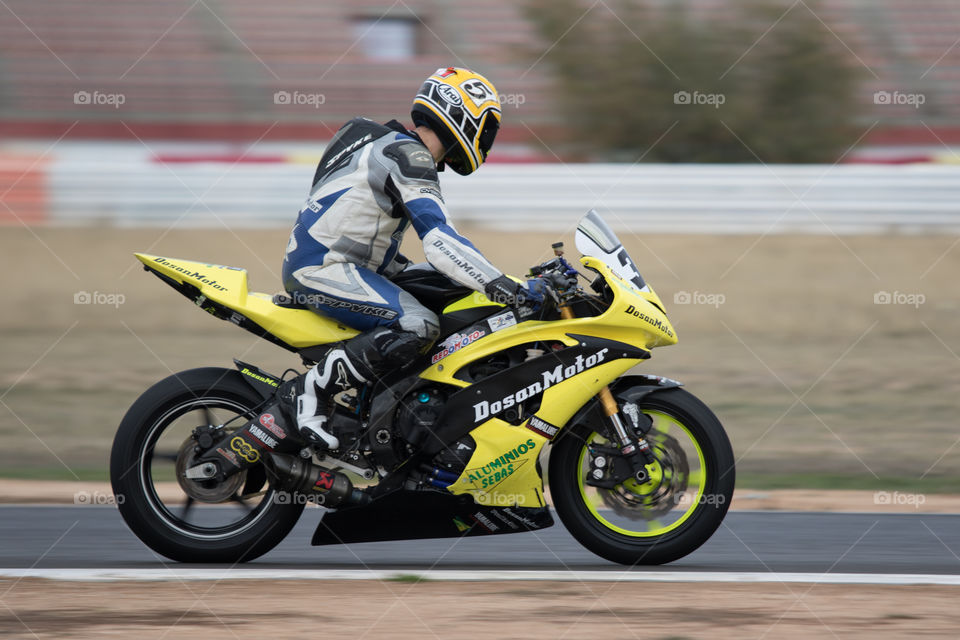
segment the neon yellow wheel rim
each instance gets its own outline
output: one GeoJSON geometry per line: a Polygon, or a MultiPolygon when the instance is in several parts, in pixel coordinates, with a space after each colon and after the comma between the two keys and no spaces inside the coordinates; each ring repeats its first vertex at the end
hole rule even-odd
{"type": "MultiPolygon", "coordinates": [[[[600,513],[597,502],[603,502],[598,493],[592,497],[588,495],[585,483],[584,460],[587,453],[588,445],[598,433],[591,434],[580,453],[576,467],[579,490],[584,504],[596,520],[612,531],[631,537],[653,537],[665,534],[678,528],[691,517],[703,501],[706,480],[704,455],[699,443],[686,426],[673,417],[661,412],[650,411],[644,413],[654,420],[654,426],[648,437],[653,445],[656,440],[657,433],[676,435],[675,429],[686,435],[689,444],[696,453],[699,465],[696,470],[691,469],[688,478],[687,492],[693,490],[694,494],[685,510],[673,522],[663,523],[659,519],[647,521],[651,528],[645,531],[636,531],[624,528],[612,522],[600,513]]],[[[658,462],[647,466],[651,476],[647,482],[642,484],[632,480],[625,481],[622,485],[638,495],[644,495],[639,491],[635,491],[634,487],[642,491],[646,487],[652,486],[663,478],[664,471],[658,462]]]]}

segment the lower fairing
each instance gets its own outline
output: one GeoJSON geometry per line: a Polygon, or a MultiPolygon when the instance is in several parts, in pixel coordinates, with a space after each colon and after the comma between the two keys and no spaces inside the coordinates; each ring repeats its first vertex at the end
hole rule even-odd
{"type": "Polygon", "coordinates": [[[468,496],[456,496],[437,492],[397,490],[376,499],[367,505],[326,512],[312,538],[312,545],[345,544],[349,543],[492,535],[533,531],[553,526],[554,521],[548,507],[504,507],[479,505],[468,496]]]}

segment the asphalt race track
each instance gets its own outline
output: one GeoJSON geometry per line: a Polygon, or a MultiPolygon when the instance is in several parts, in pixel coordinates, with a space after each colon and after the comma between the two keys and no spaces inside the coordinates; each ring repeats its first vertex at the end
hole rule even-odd
{"type": "MultiPolygon", "coordinates": [[[[730,512],[723,526],[700,550],[670,565],[655,569],[677,572],[780,572],[960,575],[960,515],[784,512],[743,512],[730,512]]],[[[621,566],[604,561],[580,546],[560,524],[539,532],[478,538],[373,543],[311,548],[309,540],[322,512],[318,509],[307,509],[296,528],[279,547],[244,568],[425,570],[430,569],[492,570],[623,570],[621,566]]],[[[114,506],[0,506],[0,569],[119,568],[161,568],[165,561],[145,546],[128,530],[114,506]]]]}

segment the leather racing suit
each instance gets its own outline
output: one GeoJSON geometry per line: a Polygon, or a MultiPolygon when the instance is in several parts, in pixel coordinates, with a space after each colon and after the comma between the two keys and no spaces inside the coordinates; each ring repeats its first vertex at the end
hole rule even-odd
{"type": "Polygon", "coordinates": [[[451,224],[438,183],[436,164],[424,143],[394,120],[383,126],[364,118],[354,118],[340,129],[322,157],[314,178],[312,191],[291,233],[283,263],[284,286],[295,299],[361,332],[381,325],[415,333],[424,347],[436,339],[439,327],[436,315],[389,280],[410,263],[398,251],[406,227],[411,224],[423,243],[426,258],[433,267],[456,282],[482,292],[487,284],[503,275],[451,224]]]}

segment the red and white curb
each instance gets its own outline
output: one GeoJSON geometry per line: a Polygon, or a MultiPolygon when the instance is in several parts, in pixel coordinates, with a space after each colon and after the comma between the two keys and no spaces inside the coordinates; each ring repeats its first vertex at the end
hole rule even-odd
{"type": "Polygon", "coordinates": [[[822,573],[645,571],[641,570],[623,571],[570,570],[564,571],[484,570],[377,570],[214,568],[197,569],[171,567],[135,569],[127,568],[0,569],[0,580],[9,579],[37,578],[70,581],[98,582],[103,581],[207,581],[242,580],[397,580],[413,581],[417,578],[427,581],[554,581],[577,582],[678,582],[853,584],[876,585],[933,585],[960,586],[960,575],[918,574],[822,573]]]}

